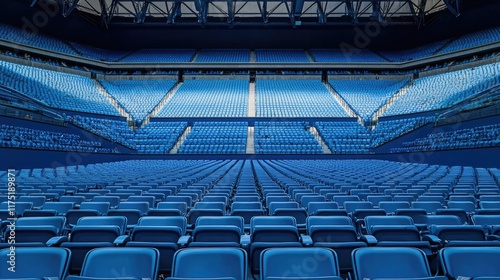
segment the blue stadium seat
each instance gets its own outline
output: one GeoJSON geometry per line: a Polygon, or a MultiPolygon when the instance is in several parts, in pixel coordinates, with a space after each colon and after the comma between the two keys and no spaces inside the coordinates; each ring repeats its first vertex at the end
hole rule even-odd
{"type": "Polygon", "coordinates": [[[265,280],[274,280],[296,279],[313,280],[317,279],[330,280],[341,280],[337,257],[335,251],[325,248],[273,248],[264,250],[261,254],[260,259],[261,272],[260,270],[260,279],[265,280]],[[311,263],[315,264],[311,268],[311,263]]]}
{"type": "Polygon", "coordinates": [[[86,254],[81,271],[79,276],[73,275],[68,276],[66,279],[71,280],[106,279],[115,279],[119,280],[132,279],[157,279],[158,275],[159,263],[160,256],[158,250],[151,248],[98,248],[90,251],[86,254]]]}
{"type": "Polygon", "coordinates": [[[57,279],[61,280],[66,278],[68,270],[71,254],[70,250],[62,248],[48,248],[44,247],[28,248],[20,248],[15,248],[15,261],[11,264],[10,262],[12,259],[10,255],[12,255],[10,248],[0,250],[0,262],[4,264],[0,272],[0,279],[57,279]],[[11,266],[15,270],[13,271],[8,270],[11,266]]]}

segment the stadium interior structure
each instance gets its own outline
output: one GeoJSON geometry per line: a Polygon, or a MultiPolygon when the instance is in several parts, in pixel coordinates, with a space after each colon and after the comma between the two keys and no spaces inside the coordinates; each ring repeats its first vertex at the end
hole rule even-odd
{"type": "Polygon", "coordinates": [[[137,279],[232,280],[421,279],[450,280],[464,278],[500,278],[500,79],[500,2],[491,0],[287,0],[281,1],[125,0],[2,0],[0,12],[0,221],[0,279],[137,279]]]}

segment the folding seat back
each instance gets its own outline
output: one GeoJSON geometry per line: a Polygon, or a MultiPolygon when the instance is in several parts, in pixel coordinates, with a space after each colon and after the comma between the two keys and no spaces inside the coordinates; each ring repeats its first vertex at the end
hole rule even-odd
{"type": "Polygon", "coordinates": [[[476,198],[472,195],[450,195],[449,200],[450,201],[467,201],[471,202],[475,204],[476,202],[476,198]]]}
{"type": "Polygon", "coordinates": [[[102,196],[110,193],[112,191],[108,189],[91,189],[90,188],[89,193],[95,193],[102,196]]]}
{"type": "Polygon", "coordinates": [[[462,277],[472,279],[496,279],[500,278],[500,267],[497,262],[500,258],[500,250],[496,247],[450,247],[439,250],[439,258],[444,275],[452,279],[458,279],[462,277]]]}
{"type": "Polygon", "coordinates": [[[487,246],[489,245],[494,246],[499,242],[489,241],[486,243],[476,243],[486,241],[486,237],[483,230],[483,226],[471,225],[461,225],[457,226],[449,225],[432,225],[429,229],[430,234],[437,236],[440,239],[445,242],[445,246],[487,246]]]}
{"type": "Polygon", "coordinates": [[[308,205],[308,215],[321,215],[321,213],[326,212],[328,212],[328,210],[338,210],[338,204],[335,202],[310,202],[308,205]]]}
{"type": "Polygon", "coordinates": [[[269,211],[270,214],[274,214],[277,209],[297,209],[299,208],[299,204],[296,202],[291,201],[287,202],[274,202],[268,203],[268,207],[269,211]]]}
{"type": "Polygon", "coordinates": [[[500,202],[500,195],[481,195],[480,197],[480,201],[486,202],[487,201],[500,202]]]}
{"type": "Polygon", "coordinates": [[[190,197],[193,203],[194,203],[200,200],[201,199],[198,193],[193,191],[191,191],[191,192],[184,189],[177,193],[177,196],[183,196],[190,197]]]}
{"type": "Polygon", "coordinates": [[[458,208],[448,208],[446,209],[437,209],[436,211],[436,215],[452,215],[457,216],[460,220],[462,224],[468,224],[469,222],[469,215],[465,210],[458,208]]]}
{"type": "Polygon", "coordinates": [[[80,207],[80,204],[85,201],[85,197],[81,196],[62,196],[59,198],[59,202],[73,202],[75,205],[75,207],[80,207]]]}
{"type": "Polygon", "coordinates": [[[410,209],[411,207],[409,202],[399,201],[381,201],[383,202],[379,202],[379,208],[384,210],[388,213],[390,214],[394,214],[398,209],[410,209]]]}
{"type": "Polygon", "coordinates": [[[151,189],[144,195],[155,195],[159,194],[163,195],[163,199],[165,199],[167,197],[172,195],[172,191],[171,190],[161,189],[151,189]]]}
{"type": "Polygon", "coordinates": [[[118,189],[114,192],[117,194],[121,193],[125,193],[135,195],[140,195],[142,194],[142,190],[135,189],[131,189],[128,188],[124,189],[118,189]]]}
{"type": "Polygon", "coordinates": [[[312,190],[308,189],[306,190],[298,191],[294,192],[294,193],[293,197],[295,201],[300,202],[301,202],[302,197],[306,196],[310,196],[314,194],[313,193],[312,190]]]}
{"type": "Polygon", "coordinates": [[[153,208],[155,207],[155,203],[156,199],[154,196],[141,195],[143,196],[130,196],[127,200],[127,202],[144,202],[148,203],[148,208],[153,208]]]}
{"type": "Polygon", "coordinates": [[[118,236],[124,234],[126,229],[127,221],[126,217],[115,216],[117,217],[109,216],[101,216],[97,217],[83,217],[79,219],[77,225],[73,228],[71,236],[71,242],[92,242],[103,239],[112,240],[118,236]],[[111,233],[106,237],[100,231],[100,229],[104,229],[105,231],[111,229],[111,233]]]}
{"type": "Polygon", "coordinates": [[[46,200],[45,196],[41,196],[37,195],[38,196],[20,196],[17,200],[17,202],[25,202],[32,203],[32,209],[41,209],[43,206],[46,200]]]}
{"type": "Polygon", "coordinates": [[[326,248],[270,248],[263,251],[260,257],[260,279],[265,280],[277,280],[294,279],[315,280],[319,279],[328,280],[341,280],[337,255],[333,250],[326,248]],[[310,269],[306,264],[310,262],[315,262],[314,269],[310,269]]]}
{"type": "Polygon", "coordinates": [[[129,186],[128,189],[133,190],[141,190],[142,192],[146,192],[148,191],[153,187],[149,186],[129,186]]]}
{"type": "Polygon", "coordinates": [[[333,202],[338,202],[336,203],[340,204],[338,205],[343,207],[344,203],[344,202],[349,201],[360,201],[359,197],[358,196],[354,196],[338,195],[336,197],[335,195],[332,199],[333,202]]]}
{"type": "Polygon", "coordinates": [[[80,209],[83,210],[98,210],[96,211],[100,214],[98,215],[107,215],[108,212],[110,207],[110,203],[108,202],[82,202],[80,205],[80,209]]]}
{"type": "Polygon", "coordinates": [[[127,248],[99,248],[89,251],[85,257],[81,271],[79,276],[68,276],[66,280],[105,279],[157,279],[159,267],[159,253],[157,249],[151,248],[127,248]]]}
{"type": "Polygon", "coordinates": [[[189,245],[202,247],[207,246],[231,246],[238,247],[240,242],[241,237],[244,233],[244,221],[242,217],[230,216],[225,217],[199,217],[192,234],[193,242],[189,245]]]}
{"type": "Polygon", "coordinates": [[[397,195],[393,197],[393,201],[404,201],[410,203],[410,204],[415,201],[415,198],[412,196],[403,194],[401,195],[397,195]]]}
{"type": "Polygon", "coordinates": [[[190,279],[194,280],[199,279],[222,279],[245,280],[247,279],[247,265],[248,261],[246,252],[244,250],[237,248],[206,248],[202,249],[194,248],[190,248],[186,249],[180,250],[175,254],[173,261],[173,269],[171,274],[172,280],[179,279],[190,279]]]}
{"type": "Polygon", "coordinates": [[[118,207],[118,210],[137,210],[139,211],[141,215],[146,215],[148,212],[150,208],[150,204],[147,202],[140,202],[142,201],[135,202],[131,202],[127,201],[125,202],[121,202],[118,207]]]}
{"type": "Polygon", "coordinates": [[[307,209],[308,209],[309,205],[309,203],[314,202],[325,202],[326,200],[327,199],[323,196],[315,195],[304,195],[306,196],[302,196],[300,202],[301,206],[307,209]]]}
{"type": "MultiPolygon", "coordinates": [[[[415,248],[392,248],[376,247],[374,248],[362,248],[354,250],[352,254],[352,258],[354,269],[354,280],[373,279],[433,279],[427,258],[423,251],[415,248]]],[[[435,277],[435,279],[445,280],[447,277],[435,277]]]]}
{"type": "Polygon", "coordinates": [[[312,216],[308,218],[307,225],[307,233],[312,239],[314,247],[325,247],[334,249],[338,255],[340,269],[343,271],[349,271],[352,267],[351,254],[354,249],[367,246],[366,242],[361,242],[358,238],[358,234],[352,221],[349,217],[335,216],[323,217],[325,216],[312,216]]]}
{"type": "Polygon", "coordinates": [[[254,196],[244,196],[236,195],[233,197],[233,201],[236,202],[259,202],[261,201],[260,197],[256,195],[254,196]]]}
{"type": "Polygon", "coordinates": [[[433,195],[423,195],[419,197],[418,201],[421,202],[438,202],[442,205],[445,205],[446,202],[444,197],[443,196],[433,195]]]}
{"type": "Polygon", "coordinates": [[[116,196],[97,196],[93,198],[92,197],[92,202],[106,202],[110,204],[110,208],[117,208],[120,202],[120,197],[116,196]]]}
{"type": "Polygon", "coordinates": [[[500,209],[500,202],[496,201],[481,201],[480,204],[480,208],[483,209],[500,209]]]}
{"type": "Polygon", "coordinates": [[[436,201],[417,201],[412,203],[412,208],[417,209],[422,209],[426,210],[428,214],[435,214],[437,210],[437,209],[441,209],[444,207],[443,206],[440,202],[436,201]]]}
{"type": "Polygon", "coordinates": [[[68,211],[73,209],[74,207],[74,203],[72,202],[46,202],[43,207],[43,210],[53,210],[57,212],[57,215],[65,215],[68,211]]]}
{"type": "Polygon", "coordinates": [[[224,203],[220,202],[197,202],[194,207],[190,210],[187,216],[189,226],[190,225],[194,225],[199,217],[206,216],[222,216],[226,215],[226,206],[224,203]]]}
{"type": "Polygon", "coordinates": [[[225,205],[229,204],[228,203],[228,198],[225,196],[205,195],[203,199],[203,202],[219,202],[224,204],[225,205]]]}
{"type": "Polygon", "coordinates": [[[482,226],[486,234],[487,233],[488,233],[492,235],[500,235],[500,215],[473,215],[472,217],[472,221],[474,225],[478,225],[482,226]]]}
{"type": "Polygon", "coordinates": [[[142,217],[134,228],[131,235],[131,241],[126,243],[126,247],[152,247],[158,249],[160,253],[160,273],[167,273],[171,271],[172,267],[172,260],[175,253],[179,247],[177,243],[186,233],[187,222],[185,217],[175,216],[169,217],[142,217]]]}
{"type": "Polygon", "coordinates": [[[344,202],[344,209],[349,213],[351,213],[357,210],[366,209],[371,209],[373,208],[373,204],[371,202],[367,201],[348,201],[344,202]]]}
{"type": "Polygon", "coordinates": [[[3,210],[14,210],[16,216],[21,216],[23,215],[25,211],[33,209],[32,208],[33,202],[15,202],[15,204],[12,204],[12,202],[9,206],[9,202],[2,202],[0,205],[0,209],[3,210]]]}
{"type": "Polygon", "coordinates": [[[407,216],[390,216],[382,217],[374,216],[370,216],[365,218],[365,223],[367,234],[372,235],[379,241],[420,241],[420,235],[417,227],[413,224],[413,220],[407,216]]]}
{"type": "Polygon", "coordinates": [[[474,213],[476,209],[475,203],[468,201],[449,201],[448,204],[448,208],[455,209],[461,209],[468,213],[474,213]]]}
{"type": "Polygon", "coordinates": [[[11,252],[10,248],[0,250],[0,262],[3,263],[2,268],[0,271],[0,279],[64,279],[67,274],[71,253],[68,249],[62,248],[35,247],[31,248],[23,247],[17,247],[15,251],[15,261],[11,262],[11,252]]]}
{"type": "Polygon", "coordinates": [[[425,215],[426,223],[428,226],[435,225],[462,225],[462,223],[458,216],[452,215],[427,215],[426,217],[425,215]]]}
{"type": "MultiPolygon", "coordinates": [[[[176,213],[178,213],[175,215],[182,216],[186,215],[188,207],[188,205],[184,202],[159,202],[157,206],[157,210],[171,210],[176,213]]],[[[154,209],[150,211],[150,213],[155,210],[154,209]]]]}
{"type": "Polygon", "coordinates": [[[193,204],[192,203],[193,199],[189,196],[183,196],[177,195],[175,196],[169,196],[165,198],[165,202],[185,202],[189,209],[193,204]]]}
{"type": "Polygon", "coordinates": [[[294,217],[298,227],[305,228],[306,221],[307,217],[307,211],[303,208],[301,208],[297,202],[272,202],[269,206],[269,214],[275,216],[289,216],[294,217]]]}
{"type": "Polygon", "coordinates": [[[259,272],[260,267],[259,258],[261,252],[265,249],[275,247],[301,247],[302,245],[300,241],[299,233],[296,224],[295,218],[290,216],[264,216],[262,217],[253,217],[251,221],[250,230],[250,262],[253,274],[259,272]]]}
{"type": "Polygon", "coordinates": [[[276,202],[290,202],[291,200],[289,196],[267,196],[266,199],[266,205],[269,207],[271,203],[276,202]]]}
{"type": "Polygon", "coordinates": [[[262,210],[262,204],[259,202],[233,202],[231,206],[231,210],[233,211],[238,210],[262,210]]]}
{"type": "MultiPolygon", "coordinates": [[[[15,228],[15,240],[16,244],[20,245],[22,243],[23,246],[45,246],[45,243],[51,238],[57,236],[61,234],[65,224],[66,220],[64,217],[58,216],[60,217],[26,217],[20,218],[16,221],[15,228]]],[[[6,240],[7,236],[3,239],[6,240]]]]}
{"type": "Polygon", "coordinates": [[[378,207],[379,203],[379,202],[386,201],[393,201],[393,197],[389,195],[371,195],[367,197],[367,201],[371,202],[373,205],[378,207]]]}

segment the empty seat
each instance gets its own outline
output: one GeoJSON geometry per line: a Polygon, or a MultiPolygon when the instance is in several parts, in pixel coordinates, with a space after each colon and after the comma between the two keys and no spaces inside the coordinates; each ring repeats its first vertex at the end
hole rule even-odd
{"type": "Polygon", "coordinates": [[[244,222],[242,217],[230,216],[224,217],[200,217],[197,219],[195,227],[192,233],[192,242],[188,245],[191,247],[239,247],[241,242],[241,237],[244,233],[244,222]]]}
{"type": "Polygon", "coordinates": [[[265,216],[265,209],[263,209],[262,204],[259,202],[243,202],[235,201],[231,206],[231,211],[230,215],[233,216],[239,216],[243,218],[244,220],[245,227],[249,229],[251,218],[257,216],[265,216]]]}
{"type": "Polygon", "coordinates": [[[159,202],[156,209],[151,209],[148,213],[149,216],[185,216],[187,212],[188,207],[186,203],[184,202],[159,202]]]}
{"type": "Polygon", "coordinates": [[[352,256],[354,271],[354,280],[375,279],[432,279],[447,280],[447,277],[432,277],[428,261],[426,255],[421,250],[414,248],[387,248],[378,247],[374,248],[362,248],[354,250],[352,256]]]}
{"type": "Polygon", "coordinates": [[[0,270],[0,279],[64,279],[67,275],[71,253],[68,249],[60,248],[36,247],[38,248],[16,248],[14,252],[15,256],[15,260],[12,263],[12,252],[9,248],[0,250],[0,262],[3,264],[0,270]]]}
{"type": "Polygon", "coordinates": [[[339,267],[336,254],[333,250],[325,248],[273,248],[262,251],[260,258],[260,264],[261,268],[260,275],[260,280],[278,280],[295,279],[314,280],[318,279],[327,280],[341,280],[339,267]]]}
{"type": "Polygon", "coordinates": [[[189,279],[193,280],[200,279],[206,280],[211,279],[222,279],[243,280],[247,280],[247,265],[248,261],[246,252],[244,250],[237,248],[190,248],[179,250],[175,255],[173,261],[173,267],[171,275],[172,279],[189,279]]]}
{"type": "Polygon", "coordinates": [[[386,247],[412,247],[421,249],[426,255],[432,255],[431,244],[427,241],[422,241],[418,228],[413,224],[413,220],[407,216],[388,216],[384,217],[370,216],[365,218],[366,233],[376,238],[377,242],[377,246],[386,247]]]}
{"type": "Polygon", "coordinates": [[[476,225],[431,225],[429,229],[430,236],[434,236],[438,238],[437,240],[441,246],[452,247],[484,246],[500,246],[500,242],[496,241],[488,241],[482,226],[476,225]]]}
{"type": "Polygon", "coordinates": [[[439,251],[439,260],[440,260],[444,275],[452,279],[466,278],[471,279],[500,279],[500,267],[497,262],[500,258],[500,250],[496,247],[454,247],[452,248],[444,248],[439,251]]]}
{"type": "Polygon", "coordinates": [[[108,202],[110,208],[117,208],[121,200],[119,196],[97,196],[93,198],[92,197],[92,202],[108,202]]]}
{"type": "Polygon", "coordinates": [[[397,210],[402,209],[410,209],[411,207],[409,202],[401,201],[381,201],[379,204],[379,208],[385,210],[388,214],[392,214],[396,213],[397,210]]]}
{"type": "Polygon", "coordinates": [[[82,266],[84,258],[87,252],[94,248],[107,247],[113,247],[125,232],[127,222],[125,217],[81,217],[73,228],[69,240],[65,236],[53,238],[47,242],[52,246],[59,246],[67,248],[71,250],[72,254],[70,266],[70,270],[74,272],[79,271],[82,266]]]}
{"type": "Polygon", "coordinates": [[[157,279],[159,266],[159,251],[153,248],[100,248],[89,251],[86,256],[79,276],[71,275],[66,278],[67,280],[108,279],[114,279],[118,280],[123,279],[157,279]]]}
{"type": "Polygon", "coordinates": [[[412,208],[417,209],[422,209],[426,210],[428,214],[435,214],[438,209],[442,209],[443,207],[441,203],[436,201],[415,201],[417,202],[412,202],[412,208]]]}
{"type": "MultiPolygon", "coordinates": [[[[332,213],[337,212],[338,208],[338,204],[335,202],[310,202],[308,206],[308,215],[318,215],[318,216],[331,214],[332,213]]],[[[342,211],[344,212],[346,216],[347,215],[347,211],[342,211]]]]}
{"type": "Polygon", "coordinates": [[[500,215],[475,215],[471,217],[474,224],[475,225],[482,225],[486,233],[493,235],[500,235],[500,215]]]}
{"type": "Polygon", "coordinates": [[[17,219],[13,228],[8,227],[3,237],[4,243],[0,243],[0,248],[7,248],[13,245],[8,242],[12,240],[9,237],[13,235],[16,247],[45,247],[47,241],[54,237],[62,235],[66,220],[63,216],[56,217],[24,217],[17,219]]]}
{"type": "Polygon", "coordinates": [[[311,237],[314,247],[324,247],[334,249],[338,256],[340,270],[345,271],[352,269],[351,254],[354,249],[362,247],[367,247],[367,243],[361,241],[358,236],[356,229],[352,221],[349,217],[335,216],[312,216],[307,219],[307,234],[311,237]]]}
{"type": "Polygon", "coordinates": [[[142,217],[134,228],[131,234],[131,240],[125,244],[128,247],[152,247],[158,249],[160,254],[160,267],[159,269],[161,273],[169,273],[172,268],[172,262],[174,254],[179,248],[179,243],[182,237],[186,235],[186,230],[187,222],[185,217],[175,216],[170,217],[142,217]]]}
{"type": "Polygon", "coordinates": [[[73,209],[74,207],[74,203],[72,202],[46,202],[43,207],[43,210],[52,210],[56,211],[57,215],[65,215],[68,211],[73,209]]]}
{"type": "Polygon", "coordinates": [[[224,216],[226,213],[226,206],[224,203],[220,202],[197,202],[194,207],[189,212],[187,216],[188,221],[188,225],[189,225],[193,226],[198,218],[204,216],[224,216]]]}
{"type": "Polygon", "coordinates": [[[250,262],[252,273],[260,272],[259,259],[260,254],[264,249],[276,247],[302,247],[302,245],[294,217],[284,216],[264,216],[262,217],[253,217],[251,221],[250,232],[250,262]]]}

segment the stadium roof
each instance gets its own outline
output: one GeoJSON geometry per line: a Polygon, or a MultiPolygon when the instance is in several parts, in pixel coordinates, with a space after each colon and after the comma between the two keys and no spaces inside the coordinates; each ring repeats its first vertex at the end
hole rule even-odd
{"type": "Polygon", "coordinates": [[[289,25],[293,26],[302,25],[322,25],[361,24],[374,21],[385,24],[405,24],[418,25],[422,24],[426,16],[435,13],[448,9],[457,15],[459,14],[458,0],[330,0],[198,0],[62,0],[63,16],[69,16],[74,10],[84,13],[100,17],[103,25],[117,24],[131,24],[210,25],[289,25]]]}

